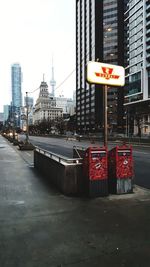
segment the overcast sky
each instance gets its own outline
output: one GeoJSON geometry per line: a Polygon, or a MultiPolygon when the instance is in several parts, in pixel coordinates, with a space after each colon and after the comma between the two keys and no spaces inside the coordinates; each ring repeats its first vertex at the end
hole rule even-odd
{"type": "MultiPolygon", "coordinates": [[[[43,72],[45,75],[45,80],[48,84],[50,91],[50,85],[52,61],[52,56],[53,56],[55,72],[56,89],[72,71],[73,73],[65,83],[56,90],[56,95],[65,94],[63,96],[72,97],[75,86],[75,65],[75,0],[0,0],[0,37],[1,35],[0,47],[0,112],[3,112],[3,105],[10,104],[11,98],[11,65],[14,63],[20,63],[23,75],[22,92],[24,97],[25,91],[32,91],[37,88],[38,88],[43,78],[43,72]]],[[[32,96],[36,99],[39,93],[37,90],[32,96]]]]}

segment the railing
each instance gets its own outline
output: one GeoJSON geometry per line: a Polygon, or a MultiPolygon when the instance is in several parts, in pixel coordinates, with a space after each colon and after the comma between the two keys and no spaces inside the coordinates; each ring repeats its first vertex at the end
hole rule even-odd
{"type": "Polygon", "coordinates": [[[79,152],[78,151],[78,150],[85,151],[86,149],[86,148],[79,146],[73,146],[73,148],[76,152],[79,158],[81,159],[81,156],[79,152]]]}
{"type": "Polygon", "coordinates": [[[83,159],[81,158],[71,158],[71,159],[61,155],[45,150],[38,147],[35,147],[35,151],[36,151],[56,161],[60,163],[71,164],[78,164],[83,162],[83,159]]]}

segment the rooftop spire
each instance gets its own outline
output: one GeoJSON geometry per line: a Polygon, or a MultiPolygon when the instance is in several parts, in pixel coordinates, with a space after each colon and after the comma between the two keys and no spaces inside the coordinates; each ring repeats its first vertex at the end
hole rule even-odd
{"type": "Polygon", "coordinates": [[[51,89],[52,93],[52,96],[55,96],[55,88],[56,82],[54,78],[54,72],[53,59],[53,55],[52,58],[52,74],[51,78],[50,83],[52,90],[51,89]]]}

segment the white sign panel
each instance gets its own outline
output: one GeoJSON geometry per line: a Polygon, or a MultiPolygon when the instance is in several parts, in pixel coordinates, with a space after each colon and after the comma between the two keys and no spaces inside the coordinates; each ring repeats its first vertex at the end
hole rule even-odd
{"type": "Polygon", "coordinates": [[[103,63],[98,62],[94,62],[90,61],[87,66],[87,81],[90,83],[100,84],[116,86],[124,86],[125,82],[125,69],[121,66],[114,65],[103,63]]]}

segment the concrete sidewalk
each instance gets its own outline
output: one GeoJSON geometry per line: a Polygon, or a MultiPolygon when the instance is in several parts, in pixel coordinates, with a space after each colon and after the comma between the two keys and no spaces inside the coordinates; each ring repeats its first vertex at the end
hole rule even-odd
{"type": "Polygon", "coordinates": [[[110,196],[106,198],[88,199],[83,198],[67,197],[61,194],[44,180],[40,175],[36,173],[32,165],[22,158],[21,153],[6,140],[0,136],[0,267],[7,267],[92,267],[150,267],[150,191],[135,186],[134,194],[115,196],[110,196]]]}

